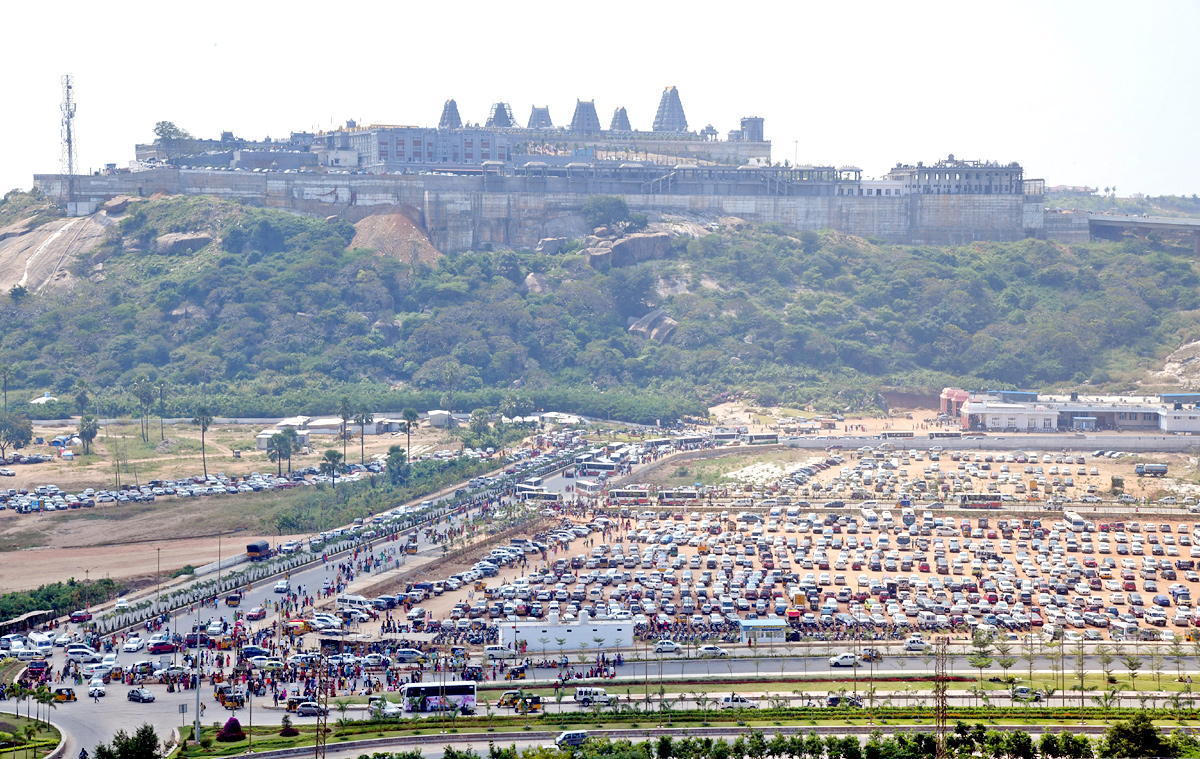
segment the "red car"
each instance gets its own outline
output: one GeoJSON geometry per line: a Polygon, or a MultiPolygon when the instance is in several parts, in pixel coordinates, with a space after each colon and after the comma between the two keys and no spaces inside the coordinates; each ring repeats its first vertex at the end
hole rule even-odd
{"type": "Polygon", "coordinates": [[[246,613],[246,619],[253,621],[264,619],[267,613],[264,607],[254,607],[246,613]]]}
{"type": "Polygon", "coordinates": [[[149,653],[154,654],[172,653],[177,649],[173,643],[166,641],[158,641],[149,646],[149,653]]]}
{"type": "Polygon", "coordinates": [[[83,610],[76,610],[70,616],[70,621],[74,623],[80,623],[89,621],[92,619],[92,615],[89,611],[83,610]]]}

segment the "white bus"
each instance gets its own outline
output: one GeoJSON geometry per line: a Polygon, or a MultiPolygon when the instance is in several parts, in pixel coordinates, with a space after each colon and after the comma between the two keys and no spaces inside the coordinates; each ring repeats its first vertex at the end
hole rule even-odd
{"type": "Polygon", "coordinates": [[[401,691],[401,701],[406,712],[456,711],[466,714],[474,713],[476,705],[476,681],[448,681],[443,683],[433,682],[404,685],[401,691]]]}
{"type": "Polygon", "coordinates": [[[874,528],[879,526],[879,518],[876,512],[870,508],[862,508],[860,513],[865,525],[874,528]]]}
{"type": "Polygon", "coordinates": [[[910,507],[904,507],[902,510],[902,523],[905,527],[915,525],[916,521],[915,510],[910,507]]]}
{"type": "Polygon", "coordinates": [[[590,480],[581,479],[576,481],[575,486],[576,491],[581,494],[588,497],[599,497],[603,489],[600,484],[590,480]]]}
{"type": "Polygon", "coordinates": [[[885,510],[881,516],[881,522],[883,527],[889,530],[893,528],[895,523],[891,512],[885,510]]]}

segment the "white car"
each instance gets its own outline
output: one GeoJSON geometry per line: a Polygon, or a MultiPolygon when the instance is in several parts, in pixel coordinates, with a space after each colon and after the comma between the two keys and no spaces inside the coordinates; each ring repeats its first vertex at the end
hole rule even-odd
{"type": "Polygon", "coordinates": [[[126,610],[130,607],[127,598],[121,597],[116,601],[114,609],[119,611],[120,610],[126,610]]]}
{"type": "Polygon", "coordinates": [[[122,647],[123,652],[136,652],[145,648],[145,641],[140,636],[134,635],[126,640],[122,647]]]}
{"type": "Polygon", "coordinates": [[[106,695],[106,687],[102,677],[95,677],[90,680],[88,688],[88,696],[93,697],[98,696],[102,697],[106,695]]]}
{"type": "Polygon", "coordinates": [[[658,641],[654,649],[655,653],[677,653],[681,651],[681,646],[677,643],[671,640],[664,639],[658,641]]]}
{"type": "Polygon", "coordinates": [[[290,584],[288,580],[284,579],[285,580],[280,580],[274,585],[273,592],[276,593],[286,593],[290,592],[290,584]]]}
{"type": "Polygon", "coordinates": [[[723,658],[728,656],[728,652],[719,646],[711,645],[706,645],[699,648],[697,652],[699,658],[723,658]]]}
{"type": "Polygon", "coordinates": [[[829,660],[829,666],[833,667],[846,666],[854,667],[858,661],[856,655],[850,652],[844,652],[833,656],[829,660]]]}

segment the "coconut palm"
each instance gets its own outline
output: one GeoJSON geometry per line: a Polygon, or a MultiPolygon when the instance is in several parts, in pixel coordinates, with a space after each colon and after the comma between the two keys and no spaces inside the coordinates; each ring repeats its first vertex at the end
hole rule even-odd
{"type": "Polygon", "coordinates": [[[346,451],[348,439],[347,434],[347,425],[355,413],[348,398],[343,396],[339,403],[337,411],[337,416],[341,419],[342,423],[341,434],[343,442],[343,446],[342,459],[343,461],[347,458],[346,451]]]}
{"type": "Polygon", "coordinates": [[[354,423],[359,426],[360,432],[360,455],[361,463],[365,465],[365,426],[374,422],[373,413],[364,407],[354,415],[354,423]]]}
{"type": "Polygon", "coordinates": [[[202,442],[202,461],[205,478],[207,478],[206,455],[206,443],[205,436],[214,419],[212,411],[206,406],[202,405],[196,409],[192,420],[192,424],[199,426],[201,430],[202,442]]]}
{"type": "Polygon", "coordinates": [[[406,453],[409,461],[411,462],[411,434],[419,418],[419,415],[415,408],[407,407],[401,411],[401,417],[404,421],[404,430],[406,434],[406,453]]]}
{"type": "Polygon", "coordinates": [[[269,460],[277,464],[277,476],[282,477],[282,462],[285,458],[290,460],[291,452],[291,442],[285,434],[281,432],[276,432],[268,439],[266,448],[269,460]]]}
{"type": "Polygon", "coordinates": [[[344,469],[342,454],[333,449],[326,451],[320,464],[320,468],[321,472],[332,478],[333,486],[336,487],[336,475],[344,469]]]}
{"type": "Polygon", "coordinates": [[[85,454],[90,453],[90,447],[92,442],[98,434],[98,420],[94,415],[88,414],[84,414],[80,420],[77,434],[83,443],[85,454]]]}

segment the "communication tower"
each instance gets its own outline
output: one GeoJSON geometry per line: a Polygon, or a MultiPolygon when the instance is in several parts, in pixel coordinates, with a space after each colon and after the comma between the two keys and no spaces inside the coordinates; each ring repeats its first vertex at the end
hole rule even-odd
{"type": "Polygon", "coordinates": [[[76,105],[73,93],[73,78],[71,74],[62,75],[62,98],[61,113],[62,117],[61,132],[62,147],[61,166],[62,173],[67,176],[67,203],[72,202],[75,198],[75,180],[77,161],[77,153],[74,121],[76,110],[76,105]]]}

